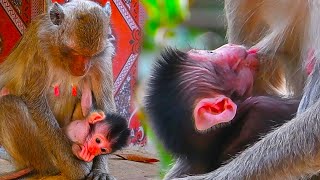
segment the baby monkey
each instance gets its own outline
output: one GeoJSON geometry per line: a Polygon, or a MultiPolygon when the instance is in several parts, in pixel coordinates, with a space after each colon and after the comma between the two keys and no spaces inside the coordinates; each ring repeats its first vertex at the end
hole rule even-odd
{"type": "Polygon", "coordinates": [[[72,141],[72,151],[75,156],[84,161],[89,162],[93,160],[93,158],[102,154],[109,154],[126,146],[130,133],[126,119],[121,116],[117,114],[106,114],[101,111],[93,111],[83,120],[75,120],[68,124],[64,129],[64,131],[69,139],[72,141]]]}
{"type": "MultiPolygon", "coordinates": [[[[81,106],[82,113],[87,117],[83,120],[74,120],[70,122],[67,126],[63,128],[67,136],[72,142],[72,153],[76,156],[81,160],[88,162],[92,161],[94,157],[103,154],[109,154],[126,146],[129,138],[130,132],[128,125],[127,120],[118,114],[114,113],[105,115],[103,111],[94,110],[90,112],[90,109],[92,109],[92,94],[89,87],[89,83],[85,82],[82,87],[81,106]]],[[[10,94],[10,93],[6,87],[3,87],[0,91],[0,97],[10,94]]]]}

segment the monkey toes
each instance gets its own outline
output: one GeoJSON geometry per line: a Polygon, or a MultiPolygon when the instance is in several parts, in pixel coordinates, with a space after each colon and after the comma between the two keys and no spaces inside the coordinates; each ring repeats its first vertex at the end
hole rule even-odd
{"type": "Polygon", "coordinates": [[[92,170],[86,179],[89,180],[115,180],[117,179],[113,176],[109,174],[100,172],[99,170],[92,170]]]}

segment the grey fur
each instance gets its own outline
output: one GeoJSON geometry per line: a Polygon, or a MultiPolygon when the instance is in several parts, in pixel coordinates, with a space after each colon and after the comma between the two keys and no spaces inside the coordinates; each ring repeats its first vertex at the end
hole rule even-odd
{"type": "Polygon", "coordinates": [[[192,165],[190,165],[187,159],[183,157],[179,157],[181,158],[177,158],[174,165],[173,166],[165,176],[164,178],[165,180],[169,180],[174,178],[177,177],[182,177],[180,176],[186,174],[190,172],[190,169],[192,165]]]}
{"type": "Polygon", "coordinates": [[[64,13],[62,8],[58,3],[54,3],[54,4],[50,10],[50,20],[51,20],[53,24],[58,25],[60,25],[62,22],[64,18],[64,13]]]}
{"type": "Polygon", "coordinates": [[[111,5],[109,1],[108,1],[105,6],[106,7],[102,7],[105,9],[105,13],[106,12],[108,16],[110,16],[112,11],[111,10],[111,5]]]}
{"type": "Polygon", "coordinates": [[[306,86],[304,90],[304,95],[303,95],[301,103],[299,104],[299,108],[297,113],[299,114],[303,112],[308,108],[318,101],[320,98],[320,91],[319,87],[320,83],[320,68],[319,64],[316,64],[314,69],[312,72],[312,73],[308,79],[306,86]]]}

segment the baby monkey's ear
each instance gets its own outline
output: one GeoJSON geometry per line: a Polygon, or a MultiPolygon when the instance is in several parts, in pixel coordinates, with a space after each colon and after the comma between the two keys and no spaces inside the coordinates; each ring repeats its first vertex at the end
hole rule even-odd
{"type": "Polygon", "coordinates": [[[196,129],[201,131],[209,129],[214,126],[221,123],[225,123],[230,121],[235,117],[237,110],[237,105],[229,98],[225,96],[221,95],[216,97],[210,98],[204,98],[199,101],[196,105],[193,113],[195,126],[196,129]]]}
{"type": "Polygon", "coordinates": [[[93,111],[95,112],[91,112],[88,116],[87,118],[89,123],[92,124],[94,124],[105,119],[105,115],[103,111],[93,111]]]}

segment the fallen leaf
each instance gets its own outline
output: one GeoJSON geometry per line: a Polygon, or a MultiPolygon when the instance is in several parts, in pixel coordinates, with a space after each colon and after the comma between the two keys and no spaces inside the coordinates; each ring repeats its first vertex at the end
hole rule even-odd
{"type": "Polygon", "coordinates": [[[159,160],[157,159],[144,156],[135,154],[122,154],[114,153],[114,155],[115,155],[122,158],[126,160],[138,162],[148,163],[152,163],[159,162],[159,160]]]}

